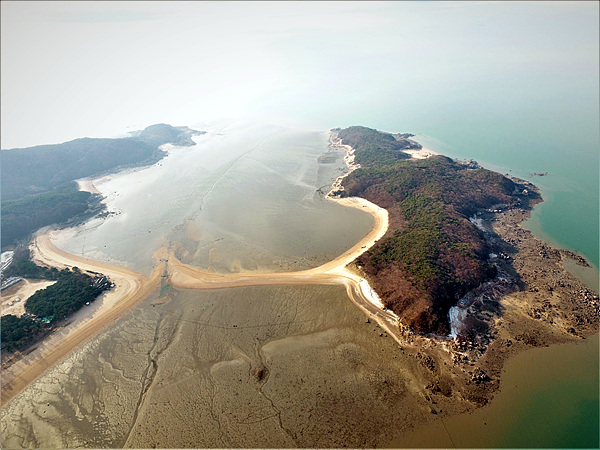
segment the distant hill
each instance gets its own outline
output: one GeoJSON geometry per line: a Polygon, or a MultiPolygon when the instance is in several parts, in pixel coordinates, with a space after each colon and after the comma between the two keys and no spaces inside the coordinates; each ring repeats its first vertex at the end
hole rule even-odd
{"type": "Polygon", "coordinates": [[[159,160],[167,154],[158,147],[168,142],[180,146],[194,146],[191,136],[205,133],[185,127],[175,127],[165,124],[157,124],[135,133],[132,137],[111,139],[107,138],[83,138],[59,144],[20,148],[0,151],[0,164],[2,207],[1,222],[2,226],[1,237],[2,246],[11,245],[41,227],[55,223],[60,223],[88,211],[93,207],[98,208],[98,202],[95,196],[78,191],[73,181],[81,178],[98,176],[102,174],[124,168],[148,165],[159,160]]]}
{"type": "Polygon", "coordinates": [[[190,136],[206,133],[193,130],[187,127],[175,127],[165,124],[156,124],[151,126],[150,126],[141,131],[132,133],[132,138],[157,147],[163,144],[168,143],[178,146],[192,146],[194,143],[190,136]]]}
{"type": "Polygon", "coordinates": [[[60,185],[81,178],[94,176],[126,166],[140,166],[154,163],[166,154],[158,148],[161,144],[171,143],[181,146],[193,146],[192,135],[202,133],[185,127],[174,127],[164,124],[156,124],[148,127],[135,136],[115,139],[101,138],[83,138],[59,144],[4,150],[0,152],[1,161],[0,176],[1,174],[2,201],[16,200],[31,195],[47,192],[60,185]]]}

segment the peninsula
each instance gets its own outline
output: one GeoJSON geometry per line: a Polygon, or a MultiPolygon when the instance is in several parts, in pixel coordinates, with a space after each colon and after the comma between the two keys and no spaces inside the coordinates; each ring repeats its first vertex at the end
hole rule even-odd
{"type": "Polygon", "coordinates": [[[78,189],[75,180],[96,177],[130,167],[140,167],[156,163],[167,154],[161,147],[165,144],[184,146],[194,145],[192,136],[205,133],[185,127],[175,127],[165,124],[155,124],[124,138],[83,138],[59,144],[5,150],[1,152],[2,205],[1,230],[2,249],[27,239],[40,227],[61,223],[74,226],[74,221],[82,221],[103,211],[101,196],[78,189]]]}
{"type": "MultiPolygon", "coordinates": [[[[295,447],[336,446],[336,437],[348,445],[370,447],[428,419],[469,411],[488,402],[500,386],[501,369],[508,357],[529,347],[581,340],[598,332],[599,296],[564,268],[566,259],[586,266],[584,259],[568,251],[552,249],[521,226],[541,197],[535,185],[481,168],[475,161],[459,162],[422,148],[409,134],[393,134],[362,127],[331,130],[328,157],[331,161],[343,153],[348,170],[336,179],[326,199],[370,213],[374,219],[371,231],[341,255],[317,267],[301,271],[272,273],[250,270],[222,274],[181,262],[168,242],[154,254],[154,272],[148,277],[134,271],[67,253],[52,243],[53,231],[38,235],[30,246],[35,263],[60,269],[76,266],[83,270],[103,273],[116,284],[110,298],[85,321],[70,327],[64,337],[56,336],[53,345],[41,348],[3,369],[2,400],[8,415],[18,416],[17,395],[52,367],[156,292],[205,290],[215,296],[217,290],[263,286],[343,285],[350,301],[365,314],[349,327],[368,329],[380,336],[364,335],[367,343],[378,351],[359,351],[360,345],[347,343],[348,328],[338,333],[342,344],[327,344],[337,332],[314,329],[311,308],[306,308],[302,331],[287,331],[275,340],[270,334],[272,329],[260,313],[260,322],[247,325],[253,337],[239,332],[238,322],[219,326],[219,332],[240,340],[234,356],[229,343],[222,358],[205,364],[211,381],[213,371],[228,367],[242,367],[234,382],[251,379],[247,392],[268,400],[274,409],[280,401],[302,410],[317,409],[311,420],[291,409],[287,417],[278,409],[268,418],[302,431],[308,422],[315,427],[315,434],[291,434],[295,447]],[[355,415],[352,405],[341,409],[336,394],[348,391],[348,405],[357,400],[350,385],[365,393],[359,401],[386,401],[386,411],[396,411],[383,419],[379,411],[369,417],[378,424],[384,419],[402,425],[385,427],[384,436],[374,427],[362,427],[352,439],[325,432],[335,411],[347,417],[355,415]],[[339,353],[326,391],[313,372],[300,387],[277,379],[282,373],[295,380],[296,360],[289,366],[278,366],[273,348],[287,349],[300,357],[309,353],[301,349],[314,339],[322,350],[325,359],[339,353]],[[333,399],[329,409],[319,409],[321,404],[303,407],[320,396],[333,399]],[[290,390],[306,399],[294,406],[290,390]],[[336,376],[343,360],[346,377],[336,376]],[[379,364],[371,373],[367,357],[379,364]],[[240,357],[246,343],[253,348],[240,357]]],[[[145,447],[146,434],[131,434],[137,418],[115,442],[145,447]]],[[[149,371],[163,366],[162,360],[147,353],[149,371]]],[[[148,309],[170,315],[167,299],[148,309]]],[[[201,323],[186,319],[187,325],[201,329],[213,324],[210,317],[201,323]]],[[[146,405],[147,387],[143,377],[138,405],[146,405]]],[[[250,406],[240,406],[236,398],[235,405],[252,417],[259,413],[250,406]]],[[[288,313],[277,301],[277,314],[288,313]]],[[[262,437],[262,428],[248,428],[262,437]]],[[[228,308],[224,316],[235,314],[228,308]]]]}
{"type": "Polygon", "coordinates": [[[589,267],[584,258],[569,251],[554,249],[521,226],[535,205],[542,201],[538,188],[527,181],[508,177],[480,167],[475,161],[462,162],[431,153],[424,159],[411,157],[408,151],[421,147],[408,138],[412,135],[386,133],[355,125],[345,129],[333,129],[334,138],[352,154],[354,170],[341,181],[339,189],[333,193],[340,197],[362,197],[386,209],[389,214],[389,227],[383,238],[356,260],[357,268],[380,296],[385,306],[397,314],[407,344],[430,349],[422,356],[429,361],[433,378],[428,386],[433,393],[439,394],[441,385],[453,371],[454,387],[463,390],[463,395],[477,404],[487,403],[498,384],[501,368],[506,357],[530,346],[542,346],[582,339],[598,332],[600,307],[599,296],[562,265],[568,260],[589,267]],[[443,364],[455,368],[445,372],[439,369],[443,364]]]}

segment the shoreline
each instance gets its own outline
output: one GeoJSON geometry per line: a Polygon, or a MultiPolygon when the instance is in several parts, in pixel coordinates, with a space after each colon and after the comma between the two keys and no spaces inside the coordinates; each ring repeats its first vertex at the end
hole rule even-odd
{"type": "Polygon", "coordinates": [[[4,406],[20,392],[53,366],[96,335],[146,297],[158,286],[161,278],[161,264],[158,264],[150,278],[133,271],[69,254],[55,246],[50,239],[50,231],[34,239],[32,247],[34,253],[33,260],[44,265],[60,268],[76,266],[84,270],[100,272],[109,277],[115,285],[114,290],[106,294],[100,306],[91,315],[78,322],[71,328],[63,329],[58,340],[52,348],[47,348],[47,339],[40,341],[34,350],[2,370],[2,402],[4,406]]]}
{"type": "Polygon", "coordinates": [[[475,410],[490,402],[501,387],[501,372],[509,359],[527,349],[561,343],[579,341],[597,327],[598,300],[591,298],[574,276],[565,275],[560,266],[570,255],[561,251],[556,251],[521,226],[532,209],[520,208],[482,216],[484,226],[503,240],[515,246],[515,268],[531,290],[504,293],[498,301],[504,311],[487,319],[496,334],[492,341],[484,345],[479,342],[459,342],[443,336],[433,337],[417,335],[400,323],[394,314],[380,307],[364,288],[365,277],[351,263],[383,237],[388,228],[388,211],[364,199],[356,197],[336,198],[335,193],[339,193],[343,179],[359,166],[354,163],[354,150],[349,146],[343,146],[330,135],[330,143],[344,149],[349,171],[336,179],[326,198],[343,206],[361,209],[374,217],[375,223],[367,235],[344,253],[320,266],[302,271],[274,273],[253,271],[229,274],[215,273],[181,263],[169,249],[163,247],[154,255],[157,262],[152,276],[148,278],[136,272],[69,254],[53,245],[50,232],[34,240],[34,259],[45,264],[73,266],[105,273],[122,289],[111,307],[102,305],[97,315],[75,327],[51,349],[42,349],[34,361],[16,361],[2,377],[13,377],[2,389],[2,400],[4,405],[49,368],[103,330],[147,296],[158,286],[165,273],[172,287],[184,289],[223,289],[246,286],[291,285],[344,285],[349,299],[367,316],[367,322],[372,319],[405,350],[413,356],[420,370],[414,374],[418,378],[419,392],[413,393],[432,415],[423,424],[475,410]],[[582,316],[588,325],[578,327],[579,336],[568,331],[567,323],[578,320],[582,316]],[[549,281],[537,274],[536,270],[548,270],[554,275],[549,281]],[[596,301],[596,323],[588,305],[596,301]],[[551,295],[551,306],[546,306],[547,295],[551,295]],[[119,275],[123,277],[120,282],[115,281],[119,275]],[[564,286],[556,285],[559,280],[564,286]]]}
{"type": "MultiPolygon", "coordinates": [[[[371,247],[384,235],[388,228],[388,214],[386,210],[362,198],[336,198],[328,194],[328,200],[344,206],[362,210],[374,216],[374,225],[368,234],[344,253],[320,266],[305,271],[273,273],[247,272],[232,274],[217,274],[182,264],[167,248],[160,248],[154,258],[159,262],[150,278],[128,269],[70,254],[52,243],[50,231],[35,238],[31,246],[34,261],[47,266],[60,268],[77,266],[82,269],[103,273],[115,283],[116,288],[106,295],[111,301],[104,301],[91,317],[78,323],[51,349],[39,349],[14,362],[3,371],[2,402],[6,403],[49,368],[105,328],[113,321],[131,308],[157,286],[163,272],[168,272],[170,283],[175,287],[185,289],[215,289],[248,286],[281,285],[334,284],[345,286],[350,300],[369,317],[373,319],[401,344],[401,339],[397,332],[397,318],[394,314],[379,307],[374,299],[369,298],[361,288],[361,283],[368,283],[367,280],[345,267],[371,247]]],[[[345,160],[351,170],[338,178],[333,184],[340,183],[357,165],[352,164],[353,148],[344,145],[346,151],[345,160]]],[[[109,176],[105,175],[96,179],[78,180],[80,187],[97,190],[94,183],[109,176]]]]}
{"type": "Polygon", "coordinates": [[[397,322],[393,313],[381,309],[363,293],[359,283],[367,281],[345,267],[366,250],[387,232],[388,220],[387,211],[361,198],[330,199],[345,206],[366,210],[374,216],[375,223],[372,229],[362,240],[338,257],[318,267],[302,271],[269,273],[249,272],[222,274],[210,272],[183,264],[167,249],[163,247],[154,254],[159,263],[150,278],[131,270],[73,255],[57,247],[52,243],[50,231],[36,238],[32,244],[33,260],[44,265],[60,268],[77,266],[81,269],[100,272],[109,277],[115,284],[115,290],[110,292],[111,301],[104,301],[91,317],[78,323],[50,349],[41,348],[12,363],[3,370],[2,403],[6,404],[17,394],[51,367],[98,333],[148,295],[155,288],[166,270],[171,286],[183,289],[216,289],[253,286],[278,285],[326,285],[331,284],[344,285],[350,298],[368,317],[372,317],[399,342],[393,327],[397,322]]]}

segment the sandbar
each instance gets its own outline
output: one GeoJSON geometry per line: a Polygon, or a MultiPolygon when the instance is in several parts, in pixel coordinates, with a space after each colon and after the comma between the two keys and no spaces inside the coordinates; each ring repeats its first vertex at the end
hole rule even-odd
{"type": "Polygon", "coordinates": [[[51,348],[40,348],[37,352],[29,354],[2,370],[2,403],[5,404],[18,393],[47,370],[98,333],[148,295],[158,286],[163,269],[159,263],[150,278],[131,270],[73,255],[58,248],[52,243],[49,232],[36,238],[33,244],[34,260],[39,263],[59,268],[76,266],[83,270],[100,272],[108,276],[115,284],[115,289],[107,297],[100,308],[96,310],[92,317],[75,325],[65,336],[51,348]]]}

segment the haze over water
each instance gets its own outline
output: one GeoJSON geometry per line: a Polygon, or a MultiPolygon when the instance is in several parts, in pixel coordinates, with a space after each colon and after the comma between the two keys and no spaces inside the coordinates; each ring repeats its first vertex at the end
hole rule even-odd
{"type": "MultiPolygon", "coordinates": [[[[312,130],[313,150],[301,150],[313,162],[326,129],[358,124],[393,132],[415,132],[420,142],[448,156],[478,160],[485,167],[526,178],[541,187],[545,201],[535,209],[528,226],[538,235],[556,245],[578,251],[598,267],[598,178],[600,141],[598,96],[599,13],[598,2],[355,2],[177,3],[119,3],[25,4],[2,2],[2,149],[64,141],[83,136],[115,136],[159,122],[203,128],[203,124],[221,116],[243,117],[312,130]],[[549,172],[546,177],[530,177],[532,172],[549,172]]],[[[574,417],[581,417],[588,430],[598,425],[597,377],[589,377],[589,361],[598,360],[596,347],[590,346],[570,378],[585,388],[580,396],[571,395],[572,383],[560,382],[562,375],[545,372],[552,387],[517,414],[522,424],[545,415],[560,423],[562,411],[547,407],[549,398],[564,398],[563,408],[577,412],[547,433],[548,445],[578,431],[574,417]]],[[[221,227],[204,221],[201,228],[172,230],[197,210],[201,198],[193,199],[190,211],[170,205],[179,221],[155,219],[156,231],[193,242],[194,230],[201,230],[203,239],[228,237],[239,244],[239,227],[215,207],[232,201],[215,188],[204,209],[221,227]]],[[[263,267],[277,251],[283,268],[327,258],[335,249],[305,255],[295,249],[282,256],[281,234],[270,242],[256,225],[248,242],[260,242],[260,249],[244,247],[254,258],[239,262],[243,268],[263,267]]],[[[308,208],[320,209],[315,179],[303,180],[300,170],[295,189],[302,191],[305,182],[308,208]]],[[[102,251],[99,245],[112,245],[98,233],[96,243],[72,240],[72,250],[102,251]]],[[[188,261],[218,264],[200,244],[188,261]]],[[[126,247],[114,246],[114,258],[127,262],[134,240],[126,247]]],[[[220,253],[223,271],[236,269],[224,247],[220,253]]],[[[207,177],[197,180],[199,192],[208,193],[215,178],[207,177]]],[[[245,180],[258,195],[266,193],[259,180],[245,180]]],[[[263,154],[282,148],[273,135],[263,154]]],[[[229,147],[231,152],[220,161],[234,160],[240,148],[229,147]]],[[[250,174],[257,161],[247,160],[244,173],[250,174]]],[[[148,261],[149,249],[143,254],[132,259],[148,261]]],[[[99,227],[94,233],[113,232],[99,227]]],[[[139,238],[149,230],[138,228],[139,238]]],[[[227,240],[211,244],[223,247],[227,240]]],[[[323,213],[332,219],[334,210],[323,213]]]]}
{"type": "Polygon", "coordinates": [[[373,225],[373,217],[359,210],[343,207],[324,198],[334,179],[347,170],[341,151],[334,152],[336,162],[320,163],[318,158],[329,150],[328,143],[329,133],[300,131],[277,126],[222,122],[208,127],[208,133],[194,138],[198,143],[194,147],[170,148],[168,156],[153,166],[121,173],[96,182],[97,187],[106,198],[107,209],[113,214],[106,219],[95,219],[76,228],[65,230],[59,237],[57,244],[72,253],[141,270],[149,275],[155,265],[151,255],[163,245],[173,249],[180,260],[193,265],[222,272],[236,272],[242,270],[290,271],[315,267],[340,255],[367,234],[373,225]]]}
{"type": "Polygon", "coordinates": [[[532,172],[549,172],[548,177],[534,180],[542,187],[546,202],[536,210],[530,226],[546,238],[583,254],[598,266],[598,176],[600,139],[598,101],[598,4],[594,2],[283,2],[255,3],[187,2],[175,3],[147,2],[36,4],[3,2],[2,6],[2,149],[57,142],[84,136],[109,136],[161,122],[190,125],[222,116],[245,117],[317,130],[359,124],[393,132],[411,132],[433,138],[426,143],[454,157],[473,158],[492,168],[527,177],[532,172]],[[36,33],[44,33],[44,40],[35,39],[36,33]]]}

